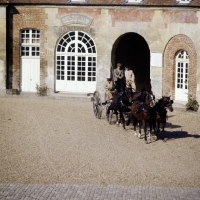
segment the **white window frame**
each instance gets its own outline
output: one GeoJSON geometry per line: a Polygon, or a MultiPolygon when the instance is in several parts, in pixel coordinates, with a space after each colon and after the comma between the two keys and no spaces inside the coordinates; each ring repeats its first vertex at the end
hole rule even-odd
{"type": "Polygon", "coordinates": [[[68,1],[73,3],[74,2],[79,2],[77,3],[81,2],[79,3],[84,3],[88,0],[70,0],[68,1]]]}
{"type": "MultiPolygon", "coordinates": [[[[90,82],[96,82],[96,74],[97,58],[96,46],[94,42],[90,36],[86,33],[81,31],[71,31],[64,35],[59,41],[56,48],[56,63],[59,62],[64,62],[68,61],[67,58],[68,57],[72,56],[77,57],[85,57],[88,64],[89,63],[94,63],[94,65],[88,65],[86,78],[90,77],[91,78],[90,82]],[[82,46],[86,51],[85,53],[78,52],[78,47],[80,43],[82,46]],[[74,52],[69,52],[67,51],[71,44],[74,44],[74,52]],[[63,56],[66,58],[63,60],[58,60],[58,57],[62,57],[63,56]],[[91,61],[87,59],[89,59],[93,58],[91,57],[95,58],[95,61],[91,61]],[[79,34],[81,34],[81,40],[79,40],[79,34]],[[67,42],[68,38],[71,38],[71,41],[67,42]],[[89,68],[95,68],[95,70],[89,70],[89,68]],[[88,39],[89,40],[85,40],[85,35],[88,39]],[[74,33],[74,35],[69,34],[71,33],[74,33]],[[85,43],[82,41],[84,38],[85,43]],[[67,36],[65,39],[63,38],[66,36],[67,36]],[[92,75],[93,72],[95,75],[92,75]],[[90,73],[92,74],[90,75],[89,75],[90,73]],[[62,40],[62,44],[61,42],[62,40]]],[[[65,67],[64,71],[64,74],[59,76],[63,70],[61,70],[61,67],[63,67],[56,64],[56,80],[66,80],[67,78],[66,74],[67,70],[65,67]],[[64,79],[60,78],[64,76],[64,79]],[[59,70],[59,74],[57,73],[59,70]],[[58,65],[58,69],[57,67],[58,65]]],[[[77,74],[76,77],[78,77],[77,74]]]]}
{"type": "Polygon", "coordinates": [[[137,3],[141,3],[145,0],[125,0],[125,3],[129,3],[132,4],[137,3]]]}
{"type": "Polygon", "coordinates": [[[40,31],[36,29],[23,29],[22,31],[21,29],[20,38],[21,43],[20,56],[23,58],[39,58],[40,56],[40,31]],[[29,53],[29,55],[23,55],[22,50],[23,52],[22,48],[26,48],[27,46],[27,50],[29,53]],[[27,39],[26,37],[24,38],[22,37],[23,33],[23,31],[28,31],[27,34],[28,35],[30,36],[27,39]],[[39,52],[39,55],[35,55],[33,56],[32,54],[33,48],[37,48],[38,49],[34,52],[39,52]],[[36,35],[39,34],[39,38],[33,38],[34,33],[33,32],[33,31],[37,31],[39,33],[35,33],[36,35]],[[37,42],[32,42],[34,40],[37,42]]]}
{"type": "Polygon", "coordinates": [[[189,63],[190,63],[188,54],[187,53],[185,50],[180,50],[176,56],[176,73],[175,78],[176,76],[175,83],[175,99],[178,100],[185,99],[182,101],[186,101],[187,99],[188,88],[189,72],[189,63]]]}
{"type": "Polygon", "coordinates": [[[179,4],[188,4],[192,2],[192,0],[176,0],[176,3],[179,4]]]}

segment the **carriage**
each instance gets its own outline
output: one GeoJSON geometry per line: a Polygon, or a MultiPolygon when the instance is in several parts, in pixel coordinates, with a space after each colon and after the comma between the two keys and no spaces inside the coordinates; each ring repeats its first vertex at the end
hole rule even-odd
{"type": "MultiPolygon", "coordinates": [[[[130,99],[124,99],[126,100],[130,103],[128,107],[132,108],[128,110],[125,108],[117,108],[117,110],[114,109],[110,111],[112,112],[107,112],[110,108],[110,105],[114,103],[114,101],[111,102],[110,100],[106,99],[106,101],[102,102],[102,96],[100,92],[96,91],[94,92],[93,97],[93,111],[96,118],[99,119],[102,117],[102,113],[105,108],[107,116],[107,119],[110,124],[111,122],[113,113],[115,113],[119,111],[120,116],[120,120],[122,120],[123,127],[125,130],[125,123],[124,116],[128,116],[130,113],[130,116],[133,117],[132,119],[135,133],[135,135],[136,133],[140,139],[141,137],[141,128],[143,124],[145,136],[144,137],[146,143],[148,143],[147,140],[147,124],[149,124],[149,137],[150,137],[152,129],[153,128],[156,135],[158,138],[158,134],[160,131],[160,124],[162,124],[162,137],[164,140],[164,130],[166,123],[167,115],[166,117],[167,111],[167,109],[171,111],[172,113],[173,109],[172,105],[174,100],[170,100],[170,96],[168,97],[164,96],[161,98],[156,102],[154,101],[156,96],[152,95],[151,91],[144,89],[140,92],[132,92],[131,95],[131,100],[132,98],[131,102],[130,99]],[[137,134],[136,131],[136,124],[138,124],[139,129],[139,133],[137,134]]],[[[123,93],[126,93],[126,89],[125,92],[123,93]]]]}
{"type": "Polygon", "coordinates": [[[92,98],[93,104],[93,111],[96,118],[99,119],[101,118],[103,110],[106,108],[106,111],[109,105],[110,105],[110,101],[107,95],[105,94],[106,95],[102,95],[99,91],[95,91],[92,98]],[[104,96],[105,101],[103,102],[102,98],[103,100],[102,96],[104,96]]]}
{"type": "MultiPolygon", "coordinates": [[[[95,91],[92,98],[93,104],[93,111],[96,118],[99,119],[103,116],[102,115],[103,110],[106,110],[106,117],[109,124],[111,124],[112,120],[112,117],[114,113],[116,116],[116,124],[119,124],[120,122],[121,116],[119,120],[118,115],[119,114],[124,114],[123,115],[124,119],[126,116],[127,118],[130,113],[130,108],[129,110],[127,105],[125,108],[124,107],[122,113],[120,113],[120,112],[119,108],[115,109],[110,109],[110,105],[113,103],[116,104],[114,103],[114,99],[112,100],[110,100],[107,94],[102,94],[98,91],[95,91]],[[109,108],[109,115],[107,112],[109,108]]],[[[120,98],[121,94],[117,93],[112,97],[116,98],[114,97],[118,98],[116,99],[120,98]]],[[[132,92],[132,89],[131,90],[132,92]]]]}

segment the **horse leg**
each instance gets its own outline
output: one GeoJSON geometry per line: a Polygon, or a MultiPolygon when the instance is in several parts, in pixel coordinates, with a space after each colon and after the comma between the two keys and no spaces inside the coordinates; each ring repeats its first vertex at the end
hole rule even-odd
{"type": "Polygon", "coordinates": [[[126,123],[126,126],[129,126],[131,121],[132,116],[129,114],[128,115],[128,119],[126,123]]]}
{"type": "Polygon", "coordinates": [[[108,123],[109,121],[110,111],[111,107],[110,109],[111,106],[112,105],[108,106],[107,110],[106,111],[106,115],[108,123]]]}
{"type": "Polygon", "coordinates": [[[121,122],[120,120],[120,116],[119,118],[117,114],[117,118],[116,125],[119,126],[121,122]]]}
{"type": "Polygon", "coordinates": [[[153,125],[154,134],[156,137],[157,140],[157,135],[156,126],[156,122],[153,122],[152,127],[153,125]]]}
{"type": "Polygon", "coordinates": [[[144,122],[144,132],[145,136],[144,139],[146,144],[148,144],[147,137],[147,124],[148,123],[144,122]]]}
{"type": "Polygon", "coordinates": [[[136,124],[134,124],[134,131],[136,137],[137,135],[136,128],[136,124]]]}
{"type": "Polygon", "coordinates": [[[111,124],[113,112],[112,110],[109,114],[108,119],[109,124],[111,124]]]}
{"type": "Polygon", "coordinates": [[[149,123],[150,127],[149,137],[151,142],[151,138],[152,130],[157,139],[156,128],[156,123],[154,119],[152,119],[152,121],[151,119],[149,123]]]}
{"type": "Polygon", "coordinates": [[[143,122],[139,121],[139,129],[138,138],[141,139],[141,129],[142,123],[143,122]]]}
{"type": "Polygon", "coordinates": [[[123,128],[124,130],[125,128],[125,121],[124,116],[122,111],[120,111],[120,121],[122,122],[123,128]]]}
{"type": "Polygon", "coordinates": [[[165,121],[162,125],[162,138],[164,141],[164,129],[166,124],[165,121]]]}
{"type": "Polygon", "coordinates": [[[149,124],[150,128],[149,133],[149,139],[151,143],[151,134],[153,125],[150,121],[149,124]]]}
{"type": "Polygon", "coordinates": [[[132,119],[133,123],[135,136],[137,136],[136,127],[137,127],[137,123],[138,123],[135,117],[132,115],[132,119]]]}
{"type": "Polygon", "coordinates": [[[156,135],[158,139],[158,135],[160,131],[160,121],[159,123],[158,121],[156,134],[156,135]]]}
{"type": "Polygon", "coordinates": [[[119,125],[118,113],[116,111],[116,125],[119,125]]]}

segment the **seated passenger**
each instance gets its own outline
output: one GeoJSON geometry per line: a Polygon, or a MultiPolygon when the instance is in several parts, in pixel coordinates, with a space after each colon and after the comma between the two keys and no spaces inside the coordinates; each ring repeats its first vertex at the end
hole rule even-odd
{"type": "Polygon", "coordinates": [[[114,93],[116,93],[116,91],[113,87],[112,79],[111,78],[107,78],[107,80],[104,86],[104,87],[106,91],[107,96],[108,94],[109,99],[112,99],[114,93]]]}

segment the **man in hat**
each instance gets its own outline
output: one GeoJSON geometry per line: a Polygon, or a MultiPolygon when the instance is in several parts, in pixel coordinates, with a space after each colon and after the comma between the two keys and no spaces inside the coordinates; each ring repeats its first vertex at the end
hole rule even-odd
{"type": "Polygon", "coordinates": [[[108,94],[109,99],[111,99],[112,98],[114,93],[115,93],[115,89],[114,91],[113,86],[112,79],[111,78],[107,78],[107,80],[104,86],[104,87],[106,91],[107,96],[108,94]]]}
{"type": "Polygon", "coordinates": [[[114,69],[114,73],[113,76],[114,74],[114,79],[118,94],[119,93],[124,92],[125,86],[124,73],[122,69],[121,71],[121,65],[122,64],[118,63],[116,69],[114,69]]]}
{"type": "Polygon", "coordinates": [[[125,75],[126,83],[126,87],[131,88],[133,88],[135,90],[136,89],[135,82],[135,78],[134,74],[132,70],[131,71],[129,66],[126,66],[125,69],[125,75]]]}

